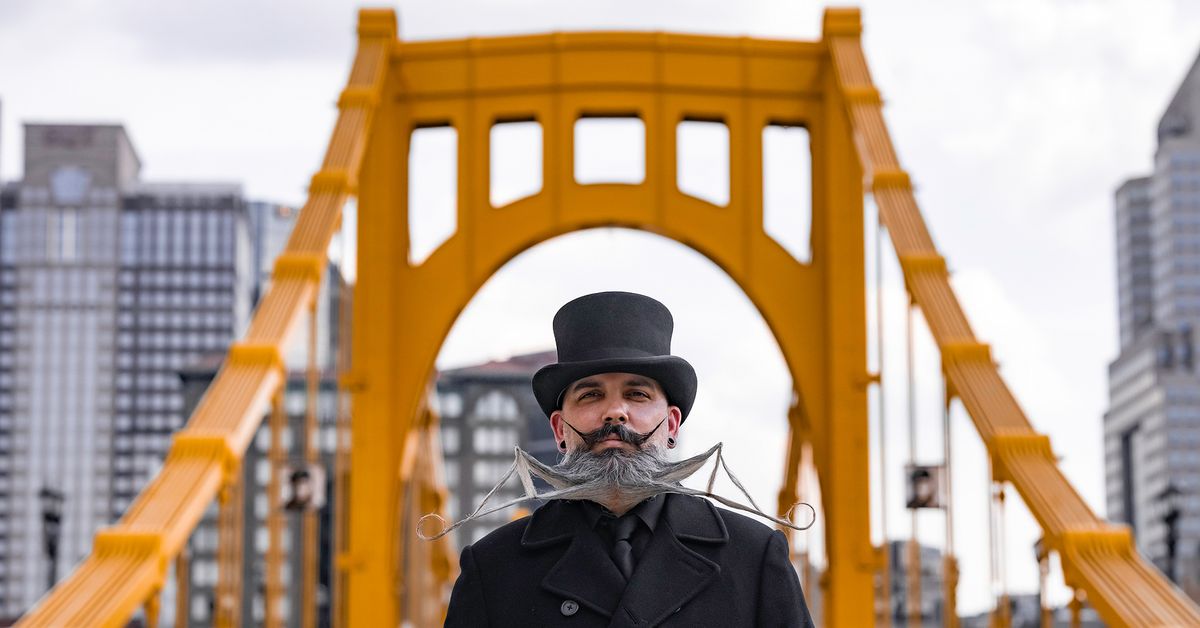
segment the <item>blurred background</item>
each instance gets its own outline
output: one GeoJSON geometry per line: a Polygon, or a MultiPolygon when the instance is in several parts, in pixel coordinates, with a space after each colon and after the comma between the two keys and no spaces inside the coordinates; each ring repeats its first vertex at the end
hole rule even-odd
{"type": "MultiPolygon", "coordinates": [[[[96,529],[118,518],[159,466],[173,432],[181,427],[231,343],[243,333],[318,168],[353,54],[356,4],[347,2],[126,2],[7,0],[0,10],[0,617],[16,618],[88,553],[96,529]]],[[[1037,429],[1049,435],[1065,473],[1094,511],[1131,524],[1143,554],[1200,600],[1200,462],[1200,380],[1192,371],[1192,324],[1200,315],[1200,82],[1200,6],[1185,2],[921,2],[862,2],[864,46],[898,152],[969,318],[1037,429]],[[1183,494],[1182,516],[1169,533],[1157,504],[1164,484],[1183,494]],[[1173,374],[1133,393],[1121,386],[1164,369],[1173,374]],[[1121,394],[1154,401],[1148,415],[1121,394]]],[[[512,260],[480,290],[453,326],[437,360],[448,484],[477,487],[455,493],[450,514],[464,515],[507,467],[511,441],[548,453],[543,417],[533,404],[527,377],[554,358],[551,317],[574,296],[602,290],[640,291],[664,302],[676,316],[674,351],[696,365],[701,390],[681,440],[683,456],[723,441],[730,465],[761,504],[774,504],[782,473],[791,382],[780,351],[761,316],[730,277],[693,249],[649,233],[609,228],[573,233],[538,245],[512,260]],[[467,416],[512,420],[512,431],[473,435],[467,416]]],[[[396,2],[402,40],[421,40],[568,30],[645,30],[818,40],[824,3],[784,1],[441,2],[396,2]]],[[[988,569],[987,456],[965,413],[954,411],[954,479],[960,615],[978,617],[996,604],[988,569]]],[[[906,297],[896,259],[883,248],[884,362],[888,425],[885,492],[871,498],[890,512],[890,541],[911,537],[904,498],[908,457],[903,332],[906,297]]],[[[437,166],[453,156],[454,142],[433,132],[415,142],[410,162],[425,182],[411,228],[415,247],[429,253],[452,232],[453,197],[437,166]]],[[[916,461],[940,461],[942,393],[937,349],[919,324],[916,345],[915,426],[922,437],[916,461]]],[[[1037,614],[1036,526],[1018,500],[1010,500],[1005,551],[1009,590],[1037,614]]],[[[338,339],[339,287],[356,279],[353,207],[331,253],[320,316],[320,362],[331,368],[338,339]]],[[[216,509],[194,536],[189,612],[193,626],[212,621],[216,509]]],[[[258,492],[248,490],[247,544],[265,546],[267,440],[264,430],[246,458],[258,492]]],[[[599,176],[622,176],[621,129],[599,133],[591,166],[599,176]]],[[[945,531],[940,514],[920,511],[915,537],[936,557],[945,531]]],[[[808,225],[777,216],[781,244],[803,256],[808,225]]],[[[514,127],[511,142],[518,159],[539,160],[540,138],[514,127]]],[[[806,154],[784,141],[776,164],[781,174],[808,167],[806,154]]],[[[822,569],[821,525],[794,537],[822,569]]],[[[698,196],[721,189],[722,170],[689,174],[698,196]]],[[[720,150],[723,139],[697,127],[692,146],[697,153],[720,150]]],[[[298,370],[290,407],[295,426],[303,420],[303,374],[298,370]]],[[[335,416],[333,375],[322,382],[322,422],[335,416]]],[[[458,532],[459,548],[506,519],[500,518],[458,532]]],[[[1056,573],[1047,601],[1061,607],[1070,595],[1056,573]]],[[[501,196],[520,197],[526,183],[498,178],[501,196]]],[[[940,589],[923,586],[936,624],[940,589]]],[[[174,601],[163,600],[164,622],[173,619],[174,601]]],[[[303,346],[288,361],[303,369],[303,346]]]]}

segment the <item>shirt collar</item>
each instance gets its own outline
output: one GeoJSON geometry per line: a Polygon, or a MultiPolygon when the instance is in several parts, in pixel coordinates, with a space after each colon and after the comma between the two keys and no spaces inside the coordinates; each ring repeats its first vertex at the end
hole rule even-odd
{"type": "MultiPolygon", "coordinates": [[[[666,498],[665,494],[660,494],[651,497],[641,502],[625,513],[635,515],[653,532],[660,517],[666,498]]],[[[596,502],[580,500],[587,522],[594,528],[603,517],[618,518],[615,514],[596,502]]]]}

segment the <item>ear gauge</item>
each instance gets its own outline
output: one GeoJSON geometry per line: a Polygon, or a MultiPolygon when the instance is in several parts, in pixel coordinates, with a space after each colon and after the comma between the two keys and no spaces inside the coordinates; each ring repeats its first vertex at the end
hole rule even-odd
{"type": "Polygon", "coordinates": [[[563,440],[558,443],[559,447],[560,450],[565,451],[566,449],[566,442],[567,441],[563,440]]]}
{"type": "Polygon", "coordinates": [[[676,444],[676,440],[672,437],[668,437],[667,439],[667,443],[669,448],[674,448],[676,444]]]}

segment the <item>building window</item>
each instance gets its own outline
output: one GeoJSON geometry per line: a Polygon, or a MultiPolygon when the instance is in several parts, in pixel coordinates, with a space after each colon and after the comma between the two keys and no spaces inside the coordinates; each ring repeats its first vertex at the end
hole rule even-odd
{"type": "Polygon", "coordinates": [[[462,412],[463,402],[462,397],[459,393],[453,392],[449,392],[436,396],[439,403],[437,410],[442,417],[451,419],[458,418],[462,412]]]}
{"type": "Polygon", "coordinates": [[[477,401],[474,409],[473,416],[476,420],[489,421],[512,421],[518,419],[518,408],[515,399],[510,395],[497,391],[490,391],[477,401]]]}
{"type": "Polygon", "coordinates": [[[450,455],[456,454],[459,449],[459,433],[458,428],[443,426],[441,429],[441,438],[444,453],[450,455]]]}

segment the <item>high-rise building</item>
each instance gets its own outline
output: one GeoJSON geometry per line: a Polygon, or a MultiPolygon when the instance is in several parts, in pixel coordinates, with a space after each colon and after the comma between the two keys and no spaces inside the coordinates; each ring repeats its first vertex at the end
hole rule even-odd
{"type": "Polygon", "coordinates": [[[211,352],[223,353],[248,320],[254,280],[247,209],[238,184],[160,184],[134,183],[124,195],[121,217],[121,258],[117,295],[115,409],[113,435],[114,473],[111,518],[118,519],[160,465],[172,435],[187,418],[177,370],[211,352]]]}
{"type": "Polygon", "coordinates": [[[1138,549],[1195,598],[1200,600],[1200,456],[1200,380],[1195,363],[1194,330],[1200,322],[1200,59],[1191,67],[1159,122],[1153,173],[1125,181],[1115,193],[1120,352],[1109,368],[1110,403],[1104,421],[1108,517],[1131,525],[1138,549]]]}
{"type": "Polygon", "coordinates": [[[93,532],[112,518],[115,367],[121,202],[124,195],[136,181],[141,164],[124,129],[115,125],[25,125],[24,180],[6,186],[0,210],[0,470],[0,615],[17,616],[46,591],[48,580],[60,577],[88,553],[93,532]],[[49,513],[62,509],[54,567],[46,560],[50,549],[43,535],[43,500],[49,513]]]}
{"type": "MultiPolygon", "coordinates": [[[[444,477],[449,494],[448,513],[450,520],[456,521],[473,511],[512,464],[514,447],[519,446],[546,464],[557,464],[558,452],[549,422],[537,403],[531,388],[532,375],[541,367],[556,361],[556,352],[548,351],[439,372],[437,382],[438,408],[441,424],[440,432],[444,456],[444,477]]],[[[457,548],[472,543],[514,517],[514,510],[504,510],[466,524],[452,532],[457,548]]],[[[489,504],[497,505],[522,495],[520,483],[514,478],[493,496],[489,504]]]]}
{"type": "Polygon", "coordinates": [[[211,352],[223,352],[247,323],[257,275],[253,226],[239,185],[220,183],[156,183],[140,181],[141,162],[124,128],[115,124],[26,124],[23,178],[0,189],[0,617],[17,617],[89,552],[94,531],[118,518],[162,462],[171,434],[187,419],[178,369],[211,352]],[[57,517],[62,522],[56,536],[46,524],[57,517]]]}

